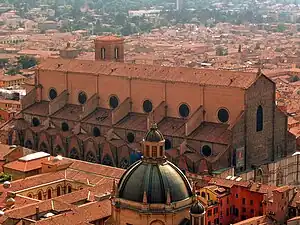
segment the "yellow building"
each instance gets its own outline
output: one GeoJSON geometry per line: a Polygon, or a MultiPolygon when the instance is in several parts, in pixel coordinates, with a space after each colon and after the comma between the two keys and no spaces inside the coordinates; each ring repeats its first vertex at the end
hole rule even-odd
{"type": "Polygon", "coordinates": [[[18,74],[19,75],[4,75],[0,76],[0,87],[8,87],[13,86],[20,85],[24,83],[26,79],[27,78],[23,76],[18,74]]]}

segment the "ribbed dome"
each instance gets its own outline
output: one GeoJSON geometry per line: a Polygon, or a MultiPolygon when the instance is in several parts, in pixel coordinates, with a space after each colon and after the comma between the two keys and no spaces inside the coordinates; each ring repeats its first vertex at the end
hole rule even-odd
{"type": "Polygon", "coordinates": [[[159,142],[164,140],[163,134],[159,131],[157,125],[155,124],[154,123],[146,135],[145,140],[145,141],[152,142],[159,142]]]}
{"type": "Polygon", "coordinates": [[[175,202],[183,200],[188,198],[192,196],[192,191],[187,179],[180,169],[173,164],[168,161],[166,161],[162,164],[148,162],[141,160],[132,165],[122,177],[119,183],[119,197],[124,199],[142,203],[143,201],[144,193],[146,193],[147,199],[147,204],[155,203],[159,203],[166,204],[168,196],[168,191],[170,198],[170,202],[175,202]]]}
{"type": "Polygon", "coordinates": [[[190,211],[191,214],[203,214],[205,211],[204,206],[199,202],[201,201],[198,201],[196,202],[191,206],[190,211]]]}

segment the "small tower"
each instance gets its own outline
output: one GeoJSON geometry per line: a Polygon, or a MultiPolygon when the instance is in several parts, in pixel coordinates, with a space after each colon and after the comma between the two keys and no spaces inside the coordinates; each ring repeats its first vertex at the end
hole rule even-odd
{"type": "Polygon", "coordinates": [[[143,158],[146,159],[152,159],[156,160],[161,159],[165,159],[165,140],[162,134],[158,129],[157,124],[153,123],[151,127],[147,134],[146,134],[145,138],[143,142],[143,158]]]}
{"type": "Polygon", "coordinates": [[[205,223],[205,218],[204,220],[205,214],[205,210],[203,206],[198,199],[191,207],[190,210],[190,225],[204,225],[205,223]]]}
{"type": "Polygon", "coordinates": [[[101,36],[96,38],[94,42],[95,46],[95,60],[105,61],[109,61],[124,62],[124,38],[122,38],[114,36],[101,36]]]}

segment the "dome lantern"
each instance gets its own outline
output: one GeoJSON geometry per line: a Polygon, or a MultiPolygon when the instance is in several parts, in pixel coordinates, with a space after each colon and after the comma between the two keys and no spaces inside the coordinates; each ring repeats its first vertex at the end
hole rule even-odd
{"type": "Polygon", "coordinates": [[[153,123],[149,131],[147,133],[144,140],[143,141],[143,158],[148,159],[146,158],[155,159],[165,159],[165,140],[162,133],[159,131],[156,123],[153,123]]]}

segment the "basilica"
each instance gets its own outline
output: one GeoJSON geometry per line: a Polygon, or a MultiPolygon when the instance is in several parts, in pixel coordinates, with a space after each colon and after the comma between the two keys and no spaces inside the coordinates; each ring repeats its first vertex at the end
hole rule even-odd
{"type": "MultiPolygon", "coordinates": [[[[35,84],[26,84],[27,94],[22,100],[22,112],[12,120],[2,126],[1,137],[9,144],[21,145],[33,149],[67,157],[129,169],[134,173],[143,170],[155,171],[158,180],[161,172],[151,167],[147,160],[134,164],[143,154],[139,151],[143,138],[155,122],[165,138],[164,145],[166,157],[183,171],[203,174],[234,166],[240,172],[281,158],[294,153],[296,145],[295,138],[287,129],[287,115],[277,107],[275,99],[275,84],[261,72],[255,73],[221,70],[172,67],[165,67],[154,65],[130,64],[124,62],[124,38],[111,36],[95,38],[95,60],[80,60],[66,57],[72,53],[66,51],[65,58],[48,58],[37,66],[35,84]]],[[[124,186],[119,194],[138,201],[154,201],[155,197],[132,196],[124,186]]],[[[177,173],[172,163],[167,163],[163,168],[172,173],[177,173]]],[[[120,183],[130,185],[130,175],[120,183]]],[[[172,200],[172,193],[167,194],[167,188],[164,198],[170,195],[172,200]]],[[[189,191],[181,194],[189,195],[189,191]]],[[[158,147],[156,154],[160,152],[158,147]]]]}

